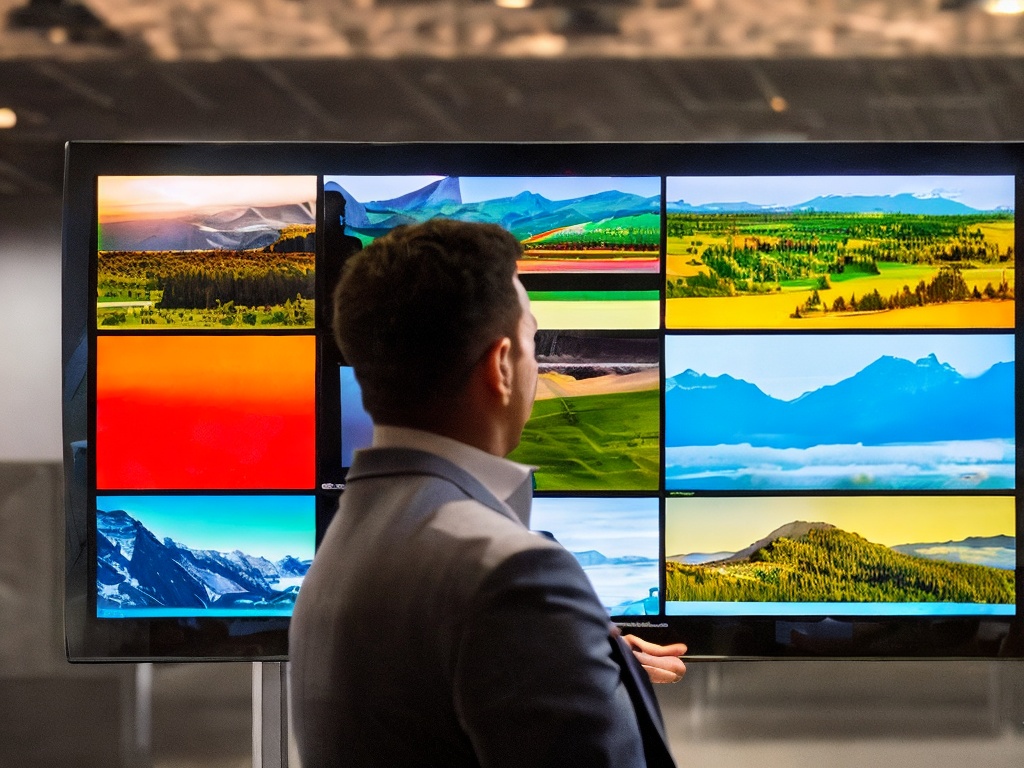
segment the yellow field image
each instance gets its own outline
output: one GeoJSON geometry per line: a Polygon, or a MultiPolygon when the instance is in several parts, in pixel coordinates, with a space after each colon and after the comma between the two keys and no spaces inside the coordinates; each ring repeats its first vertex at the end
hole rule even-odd
{"type": "MultiPolygon", "coordinates": [[[[727,245],[729,237],[698,236],[668,237],[666,244],[666,266],[668,278],[688,277],[708,270],[701,261],[699,254],[709,245],[727,245]]],[[[732,240],[742,242],[742,238],[733,237],[732,240]]]]}
{"type": "MultiPolygon", "coordinates": [[[[759,328],[801,330],[814,328],[863,329],[886,328],[1013,328],[1015,323],[1015,301],[1009,300],[964,301],[872,312],[809,312],[793,318],[794,310],[805,303],[814,291],[804,287],[788,289],[784,286],[772,293],[711,297],[671,298],[666,301],[666,328],[759,328]]],[[[875,290],[884,297],[902,292],[905,286],[912,292],[922,279],[927,283],[939,272],[938,266],[891,264],[878,264],[881,274],[859,276],[843,280],[831,275],[831,288],[817,290],[822,305],[830,308],[840,295],[847,301],[853,296],[860,297],[875,290]]],[[[961,271],[969,289],[984,292],[988,284],[996,287],[1005,280],[1012,289],[1015,283],[1014,268],[985,267],[961,271]]],[[[691,270],[708,272],[706,267],[681,264],[694,257],[668,256],[668,280],[687,275],[676,272],[688,266],[691,270]]]]}
{"type": "Polygon", "coordinates": [[[579,330],[595,329],[614,330],[627,330],[658,329],[660,322],[660,308],[658,300],[644,301],[541,301],[533,300],[530,306],[540,329],[579,330]]]}
{"type": "Polygon", "coordinates": [[[1010,221],[998,221],[978,225],[978,229],[982,232],[986,241],[993,242],[997,244],[1001,252],[1005,253],[1008,248],[1014,247],[1015,243],[1015,229],[1014,222],[1010,221]]]}
{"type": "MultiPolygon", "coordinates": [[[[669,299],[666,304],[666,327],[678,329],[706,329],[731,328],[803,330],[820,329],[947,328],[1014,328],[1014,301],[956,302],[904,309],[869,312],[831,312],[795,318],[789,316],[797,303],[811,292],[801,292],[778,295],[669,299]]],[[[819,291],[819,295],[825,300],[827,291],[819,291]]]]}

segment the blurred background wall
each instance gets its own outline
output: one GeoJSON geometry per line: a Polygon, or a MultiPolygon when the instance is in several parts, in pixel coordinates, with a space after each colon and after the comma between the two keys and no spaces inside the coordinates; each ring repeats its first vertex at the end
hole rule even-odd
{"type": "MultiPolygon", "coordinates": [[[[60,204],[65,140],[766,140],[1020,140],[1024,132],[1024,2],[1009,0],[490,0],[0,0],[0,425],[0,766],[250,766],[251,664],[70,666],[63,660],[61,575],[63,546],[60,413],[60,204]]],[[[684,682],[659,690],[681,766],[791,765],[1018,766],[1024,763],[1024,663],[980,662],[694,662],[684,682]]]]}

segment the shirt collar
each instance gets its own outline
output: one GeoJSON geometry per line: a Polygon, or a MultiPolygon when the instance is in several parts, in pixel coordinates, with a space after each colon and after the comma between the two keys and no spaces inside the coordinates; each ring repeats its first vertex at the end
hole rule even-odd
{"type": "Polygon", "coordinates": [[[528,527],[532,494],[532,475],[535,468],[493,455],[462,442],[430,432],[404,427],[385,425],[374,425],[373,448],[407,448],[427,452],[449,461],[472,475],[497,498],[508,504],[519,519],[528,527]]]}

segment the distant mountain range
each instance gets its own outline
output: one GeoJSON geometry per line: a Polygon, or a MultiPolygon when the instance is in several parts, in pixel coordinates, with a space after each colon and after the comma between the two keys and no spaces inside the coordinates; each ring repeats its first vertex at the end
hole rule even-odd
{"type": "Polygon", "coordinates": [[[379,201],[358,201],[337,182],[327,181],[325,191],[340,192],[346,201],[345,219],[348,227],[370,233],[388,230],[400,224],[411,224],[437,217],[498,224],[509,230],[521,240],[552,230],[574,225],[642,214],[660,213],[660,196],[647,197],[611,190],[568,200],[552,201],[539,194],[525,191],[511,197],[468,203],[463,202],[458,177],[448,177],[396,198],[379,201]]]}
{"type": "Polygon", "coordinates": [[[699,552],[673,555],[666,558],[668,562],[676,562],[691,565],[698,565],[723,560],[734,553],[726,551],[708,553],[704,552],[699,552]]]}
{"type": "Polygon", "coordinates": [[[609,557],[596,550],[586,550],[572,553],[582,567],[598,566],[605,565],[631,565],[657,563],[657,559],[631,555],[618,557],[609,557]]]}
{"type": "Polygon", "coordinates": [[[276,586],[281,579],[304,577],[312,561],[288,556],[276,562],[239,551],[225,552],[192,549],[167,538],[162,542],[140,522],[122,510],[107,511],[97,510],[97,576],[98,606],[109,609],[162,608],[202,609],[215,607],[257,610],[261,607],[286,608],[293,604],[298,590],[297,585],[281,589],[276,586]]]}
{"type": "Polygon", "coordinates": [[[895,551],[929,559],[943,560],[953,562],[982,564],[1002,569],[1013,570],[1016,566],[1016,545],[1014,537],[1005,535],[986,537],[971,537],[958,541],[907,544],[890,547],[895,551]]]}
{"type": "Polygon", "coordinates": [[[932,354],[915,361],[884,355],[851,377],[804,394],[788,402],[767,395],[755,385],[727,374],[712,377],[689,369],[665,381],[666,447],[750,444],[755,447],[804,448],[819,445],[883,445],[1014,437],[1014,363],[997,363],[978,378],[967,378],[932,354]]]}
{"type": "Polygon", "coordinates": [[[260,249],[277,242],[283,228],[292,225],[315,225],[315,208],[310,202],[285,205],[227,209],[202,216],[173,217],[111,222],[100,224],[99,251],[138,251],[241,250],[260,249]]]}
{"type": "MultiPolygon", "coordinates": [[[[668,213],[783,213],[790,212],[855,213],[899,213],[917,215],[965,215],[986,212],[938,195],[918,195],[906,193],[891,195],[835,195],[819,196],[798,204],[783,206],[761,205],[744,202],[719,202],[691,205],[682,200],[666,203],[668,213]]],[[[1012,209],[1001,208],[991,212],[1012,213],[1012,209]]]]}

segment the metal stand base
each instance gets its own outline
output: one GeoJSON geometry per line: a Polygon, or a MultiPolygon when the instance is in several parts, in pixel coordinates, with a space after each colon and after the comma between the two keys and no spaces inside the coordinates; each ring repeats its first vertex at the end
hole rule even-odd
{"type": "Polygon", "coordinates": [[[282,662],[254,662],[253,667],[253,691],[252,696],[253,718],[253,768],[287,768],[289,761],[287,693],[287,664],[282,662]]]}

